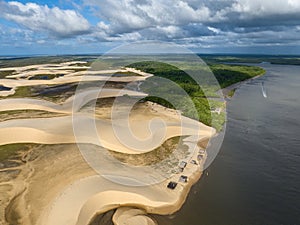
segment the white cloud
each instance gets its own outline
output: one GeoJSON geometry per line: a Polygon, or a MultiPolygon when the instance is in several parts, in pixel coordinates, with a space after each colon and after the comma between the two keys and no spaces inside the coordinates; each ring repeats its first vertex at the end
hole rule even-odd
{"type": "Polygon", "coordinates": [[[300,1],[298,0],[263,0],[265,1],[259,0],[238,0],[233,4],[232,11],[238,12],[242,15],[261,16],[272,15],[276,15],[294,13],[300,13],[300,1]]]}
{"type": "Polygon", "coordinates": [[[112,34],[134,32],[138,30],[160,27],[179,26],[194,22],[200,22],[210,20],[210,9],[200,4],[197,8],[194,8],[185,1],[183,0],[117,0],[104,0],[100,1],[92,0],[86,0],[86,4],[97,6],[100,10],[95,12],[99,18],[109,21],[109,29],[112,34]]]}
{"type": "Polygon", "coordinates": [[[90,28],[89,22],[81,15],[77,12],[73,10],[63,10],[57,7],[50,8],[46,5],[42,6],[34,3],[29,3],[23,4],[19,2],[14,1],[12,2],[0,2],[0,16],[8,20],[13,21],[32,30],[37,31],[45,31],[49,32],[49,34],[60,37],[69,37],[74,35],[88,33],[90,28]]]}
{"type": "Polygon", "coordinates": [[[33,32],[37,31],[46,31],[53,36],[60,37],[63,41],[64,37],[74,37],[74,43],[90,43],[100,42],[115,43],[124,41],[128,42],[140,40],[152,40],[173,41],[188,46],[200,45],[204,47],[221,46],[234,46],[263,45],[267,43],[293,44],[298,43],[300,27],[300,0],[82,0],[83,4],[75,7],[79,10],[92,9],[94,14],[89,16],[98,18],[97,25],[93,26],[79,13],[75,10],[64,10],[57,7],[51,8],[33,3],[5,2],[0,0],[0,17],[13,21],[29,29],[23,29],[31,32],[21,34],[30,41],[30,35],[36,36],[41,35],[35,40],[47,40],[43,32],[33,32]]]}
{"type": "Polygon", "coordinates": [[[278,25],[289,25],[290,21],[300,24],[294,17],[298,13],[300,16],[300,0],[226,0],[222,1],[208,0],[204,1],[200,0],[103,0],[85,0],[85,3],[100,10],[94,12],[101,20],[105,20],[106,24],[102,22],[97,25],[98,33],[104,39],[112,39],[109,37],[126,37],[131,33],[135,34],[139,33],[143,39],[177,40],[188,37],[224,35],[223,32],[236,32],[241,33],[254,32],[250,28],[255,26],[258,30],[263,29],[273,29],[278,25]],[[290,13],[295,15],[289,18],[290,13]]]}
{"type": "Polygon", "coordinates": [[[209,28],[207,29],[217,34],[221,33],[222,32],[218,29],[213,27],[208,26],[207,28],[209,28]]]}

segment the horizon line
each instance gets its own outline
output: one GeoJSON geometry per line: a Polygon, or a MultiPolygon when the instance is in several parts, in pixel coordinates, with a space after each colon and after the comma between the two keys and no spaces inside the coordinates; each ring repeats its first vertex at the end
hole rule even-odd
{"type": "MultiPolygon", "coordinates": [[[[108,53],[85,53],[65,54],[48,54],[44,53],[46,54],[12,54],[6,55],[8,54],[2,55],[0,53],[0,58],[6,58],[4,57],[11,58],[22,58],[41,57],[53,57],[72,56],[100,56],[108,53]]],[[[289,54],[285,53],[279,54],[271,54],[253,53],[198,53],[196,52],[191,54],[204,55],[209,55],[234,56],[274,56],[278,57],[282,56],[299,57],[300,55],[300,54],[289,54]]],[[[157,53],[153,54],[128,54],[130,55],[172,55],[185,54],[183,53],[157,53]]],[[[126,54],[128,53],[115,53],[118,54],[126,54]]]]}

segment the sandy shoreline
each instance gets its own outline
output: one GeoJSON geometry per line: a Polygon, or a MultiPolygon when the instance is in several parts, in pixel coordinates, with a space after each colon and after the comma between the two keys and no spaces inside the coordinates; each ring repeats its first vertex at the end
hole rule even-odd
{"type": "MultiPolygon", "coordinates": [[[[146,213],[152,213],[164,215],[171,214],[179,210],[184,203],[191,187],[201,176],[206,156],[206,152],[199,154],[206,146],[199,145],[199,141],[206,141],[215,135],[216,130],[197,121],[181,116],[179,112],[149,102],[141,103],[128,114],[123,114],[127,109],[122,107],[114,109],[98,108],[99,113],[93,118],[85,107],[93,100],[104,98],[119,97],[125,95],[143,97],[148,96],[144,93],[129,90],[109,89],[103,89],[99,95],[98,90],[87,89],[60,104],[29,98],[0,100],[0,111],[33,110],[65,114],[56,117],[42,118],[11,119],[0,123],[0,145],[19,143],[27,143],[48,144],[28,152],[25,158],[29,158],[25,164],[17,168],[21,172],[14,181],[7,183],[13,187],[9,195],[11,199],[6,211],[8,220],[13,221],[18,214],[18,224],[57,225],[87,225],[100,214],[110,210],[119,208],[113,218],[116,224],[121,225],[130,220],[131,225],[156,224],[146,213]],[[107,153],[107,150],[130,155],[148,153],[160,147],[169,138],[187,136],[183,141],[183,145],[188,149],[183,153],[183,149],[172,152],[171,156],[162,162],[149,166],[133,166],[122,163],[107,153]],[[77,148],[74,144],[80,144],[87,147],[89,155],[77,148]],[[186,155],[175,162],[169,159],[176,154],[186,155]],[[163,166],[173,168],[169,174],[161,174],[163,166]],[[173,190],[167,187],[170,182],[176,182],[177,186],[173,190]],[[178,167],[182,160],[186,164],[183,169],[178,167]],[[115,110],[117,117],[112,117],[113,110],[115,110]],[[182,176],[187,178],[187,182],[182,181],[182,176]],[[88,157],[93,157],[90,163],[88,157]]],[[[85,76],[83,71],[75,72],[71,70],[88,69],[73,64],[84,64],[84,62],[73,62],[61,64],[55,64],[34,65],[27,67],[0,69],[5,72],[13,70],[17,73],[0,80],[0,84],[14,89],[25,86],[63,84],[82,81],[83,76],[85,81],[104,81],[108,80],[107,76],[91,75],[85,76]],[[48,80],[29,80],[29,78],[44,72],[48,74],[64,73],[65,76],[48,80]]],[[[144,80],[153,75],[129,68],[119,70],[90,72],[97,74],[124,72],[132,72],[141,75],[108,78],[113,82],[130,82],[144,80]]]]}
{"type": "MultiPolygon", "coordinates": [[[[188,164],[184,172],[175,175],[159,184],[142,187],[132,187],[117,184],[98,176],[93,176],[79,180],[72,184],[67,188],[51,203],[49,208],[46,212],[40,219],[39,223],[47,225],[54,224],[61,225],[74,224],[78,225],[89,224],[97,215],[116,208],[123,207],[137,208],[142,209],[147,213],[165,215],[172,214],[180,209],[184,203],[191,187],[198,181],[202,173],[202,166],[206,158],[204,158],[201,165],[188,164]],[[177,181],[182,174],[189,176],[187,183],[179,183],[175,190],[171,190],[167,188],[167,184],[171,181],[177,181]],[[63,217],[59,215],[62,210],[64,211],[63,217]]],[[[195,154],[192,159],[196,160],[198,154],[195,154]]]]}
{"type": "MultiPolygon", "coordinates": [[[[31,184],[35,194],[41,193],[47,194],[41,198],[34,198],[30,197],[31,201],[36,202],[32,205],[40,204],[43,211],[43,216],[34,217],[35,224],[54,224],[58,225],[77,224],[87,224],[92,220],[100,213],[123,206],[137,207],[143,209],[147,213],[155,213],[164,215],[173,213],[180,209],[186,198],[192,185],[197,182],[201,175],[201,167],[190,163],[190,159],[186,168],[183,173],[176,174],[160,183],[140,188],[134,187],[128,187],[116,184],[104,178],[94,174],[92,171],[87,173],[82,170],[79,174],[75,173],[71,175],[68,179],[59,179],[60,175],[56,179],[59,183],[59,187],[53,187],[52,181],[49,184],[51,188],[45,193],[44,190],[35,185],[31,184]],[[179,177],[183,174],[189,177],[187,183],[179,183],[175,190],[168,189],[167,185],[169,181],[174,181],[178,182],[179,177]],[[116,195],[116,200],[110,197],[116,195]],[[39,199],[39,204],[33,199],[39,199]],[[81,173],[86,174],[81,177],[81,173]],[[104,197],[106,197],[106,201],[103,201],[104,197]],[[85,196],[81,195],[85,192],[85,196]]],[[[155,115],[163,114],[172,117],[176,117],[171,111],[167,110],[160,106],[152,105],[148,110],[155,108],[155,115]]],[[[60,164],[70,160],[69,154],[64,154],[64,157],[57,155],[52,158],[58,163],[57,168],[65,168],[66,165],[60,164]]],[[[53,172],[57,173],[50,167],[48,176],[43,179],[40,175],[37,179],[31,178],[39,183],[46,179],[52,180],[53,172]]],[[[186,144],[194,146],[199,150],[198,139],[191,138],[187,140],[186,144]]],[[[203,139],[210,138],[215,132],[209,128],[210,132],[202,137],[203,139]]],[[[193,159],[197,161],[197,155],[198,151],[196,150],[193,159]]],[[[84,161],[79,164],[75,163],[81,168],[80,164],[86,164],[84,161]]],[[[45,166],[45,162],[39,165],[45,166]]],[[[61,130],[61,134],[66,133],[61,130]]],[[[24,136],[24,131],[20,135],[24,136]]],[[[136,113],[139,115],[140,111],[136,113]]],[[[32,131],[30,135],[32,138],[32,131]]]]}

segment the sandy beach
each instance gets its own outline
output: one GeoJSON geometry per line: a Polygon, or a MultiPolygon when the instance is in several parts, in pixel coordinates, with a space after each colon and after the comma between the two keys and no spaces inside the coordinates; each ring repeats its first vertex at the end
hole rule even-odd
{"type": "MultiPolygon", "coordinates": [[[[50,204],[49,208],[41,218],[41,224],[74,224],[78,225],[85,224],[89,224],[97,215],[112,209],[118,208],[122,206],[130,207],[131,209],[136,207],[143,210],[146,213],[151,213],[164,215],[171,214],[180,209],[186,198],[191,187],[200,177],[202,173],[201,166],[189,164],[183,174],[189,177],[188,183],[179,183],[175,190],[171,190],[167,188],[167,184],[171,181],[177,181],[182,174],[181,172],[160,183],[154,185],[139,187],[132,187],[123,185],[119,185],[108,180],[100,176],[92,176],[79,180],[72,184],[67,188],[50,204]]],[[[120,212],[113,217],[121,224],[125,224],[122,220],[126,220],[126,216],[128,212],[120,212]]],[[[146,214],[132,224],[139,224],[140,219],[148,221],[146,224],[153,224],[150,218],[145,219],[146,214]]],[[[192,159],[197,159],[195,155],[192,159]]]]}
{"type": "MultiPolygon", "coordinates": [[[[125,104],[126,98],[135,97],[144,98],[147,94],[132,90],[104,88],[100,92],[96,89],[84,89],[59,104],[49,101],[32,98],[13,98],[0,100],[0,112],[6,112],[22,110],[43,111],[43,118],[22,118],[10,119],[0,122],[0,145],[29,143],[34,146],[29,151],[23,152],[19,165],[11,169],[19,171],[17,176],[9,182],[3,181],[0,186],[7,185],[10,189],[3,198],[8,206],[0,209],[5,215],[6,221],[15,221],[17,216],[18,224],[57,225],[88,225],[101,214],[111,210],[117,209],[112,219],[115,225],[128,224],[135,225],[152,225],[157,223],[147,213],[166,215],[173,213],[180,209],[186,198],[192,185],[200,178],[206,156],[206,152],[199,156],[199,151],[204,150],[209,139],[217,133],[214,129],[199,122],[183,116],[177,111],[149,102],[142,102],[129,109],[125,104]],[[130,161],[125,163],[118,160],[116,153],[133,157],[137,154],[143,161],[144,154],[154,154],[163,145],[175,137],[183,137],[181,144],[176,143],[168,156],[161,161],[142,166],[130,165],[130,161]],[[102,105],[99,109],[90,102],[122,97],[124,102],[116,107],[102,105]],[[176,183],[176,188],[167,188],[171,181],[176,183]],[[184,160],[184,168],[179,167],[184,160]],[[202,140],[205,146],[198,144],[202,140]],[[54,117],[53,113],[59,114],[54,117]]],[[[129,82],[145,80],[152,75],[130,68],[107,71],[91,71],[98,76],[71,71],[78,68],[87,69],[77,65],[85,62],[40,65],[18,68],[6,68],[6,71],[17,71],[5,79],[0,79],[0,84],[15,89],[19,87],[44,85],[63,84],[83,81],[107,81],[107,73],[129,72],[138,74],[138,76],[129,76],[113,77],[109,78],[109,82],[129,82]],[[33,80],[27,79],[33,76],[39,75],[42,71],[52,75],[62,71],[65,76],[48,80],[33,80]]]]}

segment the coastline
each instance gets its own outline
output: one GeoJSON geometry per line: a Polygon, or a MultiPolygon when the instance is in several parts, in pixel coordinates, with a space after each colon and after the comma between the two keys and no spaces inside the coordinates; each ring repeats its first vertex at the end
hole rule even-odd
{"type": "Polygon", "coordinates": [[[260,77],[265,75],[266,71],[263,72],[263,73],[256,76],[237,83],[231,85],[220,90],[223,94],[225,98],[230,98],[234,96],[234,94],[235,90],[239,88],[242,85],[252,80],[254,80],[260,77]],[[232,92],[232,96],[231,94],[232,92]]]}
{"type": "MultiPolygon", "coordinates": [[[[202,170],[206,157],[206,153],[201,162],[198,166],[189,163],[183,172],[175,175],[159,184],[152,185],[138,188],[118,185],[98,176],[93,176],[81,179],[72,184],[63,191],[59,195],[53,202],[49,204],[48,208],[43,217],[39,219],[39,224],[49,225],[54,223],[58,225],[66,223],[67,218],[74,218],[74,215],[78,214],[78,219],[67,224],[86,225],[93,221],[98,215],[114,209],[126,207],[142,209],[145,213],[144,217],[147,217],[146,213],[165,215],[169,215],[174,213],[180,209],[184,203],[189,193],[192,186],[200,179],[203,172],[202,170]],[[178,183],[178,186],[173,190],[167,188],[168,183],[171,181],[178,180],[183,173],[189,177],[187,183],[178,183]],[[60,212],[64,211],[63,217],[59,218],[60,212]],[[85,193],[86,196],[80,199],[81,193],[85,193]],[[78,196],[75,200],[72,196],[78,196]],[[98,190],[94,189],[98,186],[98,190]]],[[[197,158],[198,153],[196,151],[191,160],[197,158]]],[[[126,218],[126,211],[121,214],[126,218]]]]}
{"type": "MultiPolygon", "coordinates": [[[[26,174],[25,191],[17,194],[10,204],[10,208],[17,208],[11,211],[19,213],[22,224],[29,224],[36,220],[38,225],[87,225],[99,214],[121,207],[137,207],[142,209],[147,213],[166,215],[172,214],[180,209],[187,197],[192,186],[200,179],[207,156],[205,151],[199,160],[199,151],[205,149],[199,143],[215,136],[216,130],[192,119],[179,115],[177,111],[166,108],[152,102],[144,108],[131,114],[130,124],[137,132],[137,136],[142,139],[148,136],[154,138],[150,143],[156,143],[156,145],[143,145],[144,152],[150,152],[160,145],[159,135],[154,136],[148,126],[149,122],[157,128],[161,128],[159,123],[155,124],[152,120],[157,117],[164,121],[165,131],[164,141],[169,138],[177,136],[190,136],[183,141],[188,147],[189,151],[193,151],[191,158],[179,158],[187,164],[181,172],[176,172],[171,175],[165,174],[165,179],[154,184],[141,187],[120,185],[95,174],[95,171],[87,169],[88,164],[81,158],[73,159],[73,163],[79,160],[81,164],[72,165],[69,176],[66,180],[59,168],[66,168],[65,162],[69,160],[69,156],[63,152],[58,161],[53,154],[52,156],[57,168],[52,168],[51,165],[46,166],[49,179],[45,181],[44,174],[38,169],[49,162],[41,161],[32,167],[31,162],[26,165],[30,167],[30,173],[26,174]],[[50,186],[51,190],[46,191],[41,187],[41,182],[50,186]],[[38,209],[26,209],[25,202],[29,205],[39,206],[38,209]],[[176,189],[168,188],[169,182],[176,182],[176,189]],[[183,175],[188,178],[186,182],[179,181],[183,175]],[[76,166],[83,168],[80,172],[76,166]],[[60,180],[59,184],[54,184],[60,180]],[[41,216],[39,211],[43,211],[41,216]]],[[[121,91],[117,89],[106,89],[100,97],[90,90],[79,94],[84,100],[75,101],[72,97],[62,104],[57,104],[43,100],[31,99],[5,99],[0,101],[4,103],[0,111],[19,110],[40,110],[66,114],[59,117],[20,119],[5,121],[0,124],[2,135],[0,139],[1,144],[20,143],[58,144],[83,143],[97,145],[98,137],[94,137],[83,135],[79,141],[72,134],[72,122],[70,114],[74,112],[74,101],[75,103],[75,113],[79,113],[80,121],[79,127],[84,127],[83,122],[89,121],[79,111],[87,102],[94,99],[121,96],[125,94],[134,96],[145,95],[134,91],[121,91]],[[41,122],[47,120],[46,126],[41,122]]],[[[102,130],[105,130],[102,147],[128,154],[138,154],[142,152],[124,146],[118,142],[109,128],[109,121],[105,118],[98,118],[97,122],[101,125],[102,130]]],[[[22,79],[15,80],[1,79],[0,83],[11,84],[12,87],[27,86],[53,83],[58,84],[78,81],[81,77],[71,73],[70,76],[43,81],[22,79]]],[[[111,82],[124,82],[145,80],[152,75],[127,67],[126,71],[138,73],[142,77],[113,77],[111,82]]],[[[88,77],[88,80],[107,80],[104,76],[88,77]]],[[[156,134],[161,131],[156,129],[156,134]]],[[[22,181],[21,175],[18,182],[22,181]]],[[[128,213],[124,210],[123,214],[128,213]]]]}
{"type": "MultiPolygon", "coordinates": [[[[178,183],[176,190],[170,190],[166,187],[171,180],[178,181],[180,174],[176,174],[169,179],[159,184],[147,187],[145,190],[140,190],[140,196],[148,196],[149,200],[142,198],[139,203],[131,200],[136,198],[129,194],[136,192],[136,186],[124,193],[124,186],[120,187],[106,183],[108,182],[103,178],[100,183],[94,184],[83,191],[77,192],[74,197],[64,202],[61,207],[57,207],[59,215],[67,209],[71,209],[75,205],[74,201],[78,200],[78,196],[96,186],[102,187],[107,184],[106,194],[108,194],[107,190],[118,190],[122,193],[113,206],[111,206],[109,198],[103,212],[107,211],[109,205],[113,208],[118,208],[121,206],[142,207],[148,213],[155,213],[163,215],[171,214],[179,210],[184,203],[193,184],[197,182],[200,178],[202,173],[200,167],[189,163],[183,173],[190,178],[187,183],[178,183]],[[124,202],[118,202],[119,199],[122,199],[122,196],[129,197],[122,200],[124,202]],[[63,204],[70,204],[68,208],[63,204]],[[160,200],[165,198],[165,201],[160,200]]],[[[71,186],[71,190],[77,190],[78,185],[77,180],[85,180],[86,175],[90,176],[95,173],[86,169],[87,164],[85,161],[76,164],[77,158],[70,161],[70,157],[67,151],[61,153],[62,155],[52,156],[52,161],[56,163],[56,168],[64,168],[70,170],[70,177],[66,178],[58,176],[62,171],[58,172],[51,165],[45,166],[50,163],[45,161],[39,162],[33,171],[38,171],[32,175],[30,179],[26,178],[28,182],[27,186],[30,188],[21,194],[23,200],[26,197],[26,201],[32,205],[39,205],[39,211],[43,211],[47,214],[56,207],[56,201],[52,201],[62,196],[66,196],[65,188],[71,186]],[[59,180],[64,180],[64,182],[59,181],[59,186],[53,185],[54,180],[52,178],[45,181],[45,167],[48,171],[48,177],[55,175],[56,184],[59,180]],[[40,182],[46,182],[47,186],[51,186],[51,191],[44,192],[40,182]],[[64,162],[72,163],[72,167],[64,162]],[[78,168],[85,168],[79,172],[78,168]],[[38,172],[42,168],[43,174],[38,172]],[[61,159],[56,161],[56,156],[61,159]],[[70,166],[66,168],[67,164],[70,166]]],[[[179,118],[178,112],[164,107],[154,103],[150,103],[141,104],[144,106],[131,115],[136,117],[136,119],[144,121],[158,116],[174,126],[174,124],[179,118]],[[150,112],[145,114],[145,110],[150,112]]],[[[183,120],[190,125],[201,128],[200,139],[206,139],[211,137],[215,133],[214,129],[207,126],[196,121],[187,118],[183,120]]],[[[34,216],[30,220],[36,221],[38,220],[38,224],[58,225],[75,224],[77,223],[70,223],[54,221],[42,220],[38,219],[39,214],[36,210],[30,216],[34,216]]],[[[90,216],[85,220],[86,224],[95,217],[94,213],[98,210],[88,204],[86,207],[90,213],[83,213],[83,215],[90,216]]],[[[84,203],[90,199],[92,195],[82,200],[79,210],[72,210],[70,217],[77,218],[76,212],[80,213],[84,203]]],[[[199,139],[192,138],[187,140],[187,144],[191,147],[195,146],[200,150],[199,139]]],[[[29,223],[29,214],[22,209],[19,213],[25,224],[29,223]]],[[[33,137],[31,132],[26,131],[28,138],[37,138],[37,140],[42,140],[38,137],[33,137]]],[[[58,144],[58,136],[52,140],[52,144],[58,144]]],[[[13,204],[20,205],[19,198],[16,198],[13,204]]],[[[33,127],[33,121],[39,121],[39,119],[32,118],[30,123],[33,127]]],[[[78,150],[78,154],[71,153],[78,158],[82,158],[78,150]]],[[[102,200],[96,200],[95,204],[97,207],[102,200]]],[[[15,120],[13,125],[19,127],[17,120],[15,120]]],[[[197,155],[198,151],[195,151],[194,159],[197,160],[197,155]]],[[[198,128],[192,132],[199,135],[198,128]]],[[[59,136],[68,134],[70,132],[62,132],[59,136]]],[[[18,134],[24,138],[24,132],[18,134]]],[[[7,141],[4,132],[3,141],[7,141]]],[[[6,104],[2,110],[8,109],[6,104]]],[[[176,132],[173,128],[170,134],[176,132]]],[[[36,107],[33,103],[30,107],[36,107]]],[[[28,121],[23,119],[22,123],[28,121]]],[[[60,216],[55,216],[52,218],[57,218],[60,216]]],[[[23,106],[27,107],[26,102],[23,106]]],[[[110,191],[109,197],[112,195],[110,191]]],[[[204,158],[201,162],[204,163],[204,158]]],[[[12,104],[14,102],[9,100],[12,104]]],[[[47,160],[51,161],[49,157],[47,160]]]]}

